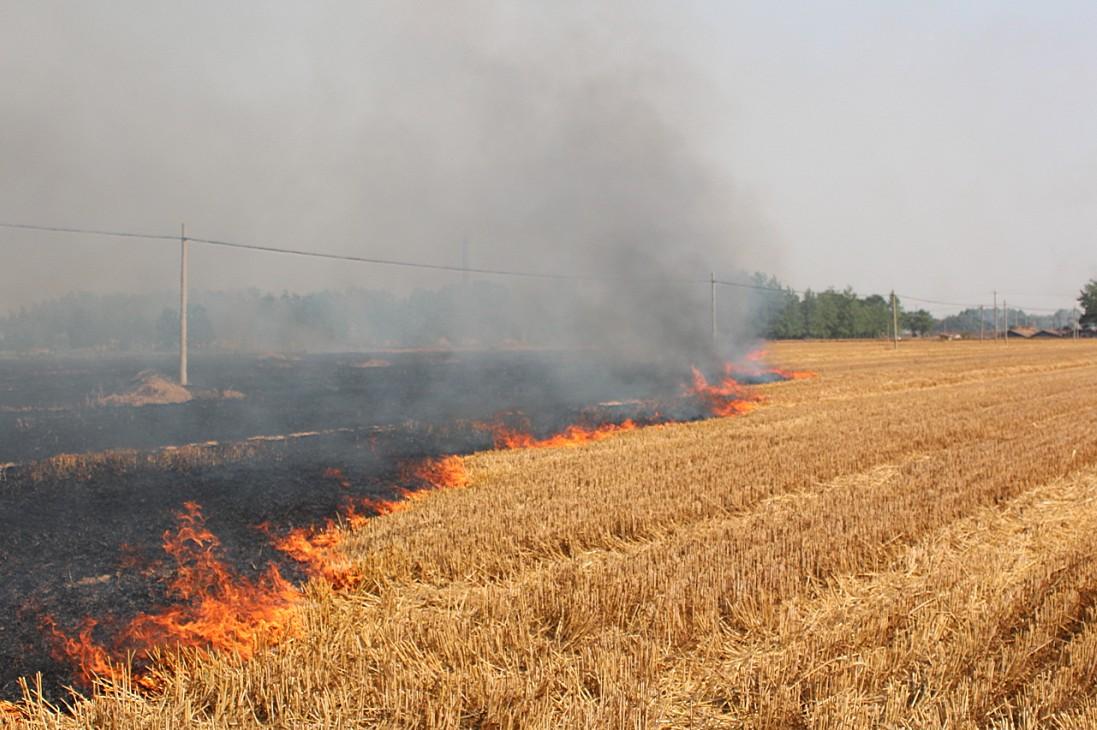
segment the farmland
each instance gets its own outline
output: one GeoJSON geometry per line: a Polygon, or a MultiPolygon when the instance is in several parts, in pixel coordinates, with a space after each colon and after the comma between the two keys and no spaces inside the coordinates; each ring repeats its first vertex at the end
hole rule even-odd
{"type": "Polygon", "coordinates": [[[568,447],[485,450],[447,463],[460,474],[391,513],[306,537],[325,553],[283,636],[246,659],[192,650],[162,655],[151,692],[114,688],[60,715],[32,696],[23,721],[32,727],[199,726],[650,727],[1089,727],[1097,722],[1097,567],[1093,537],[1097,524],[1097,342],[905,343],[896,353],[880,342],[775,344],[769,358],[783,367],[814,371],[817,377],[755,386],[765,401],[744,416],[651,426],[568,447]]]}

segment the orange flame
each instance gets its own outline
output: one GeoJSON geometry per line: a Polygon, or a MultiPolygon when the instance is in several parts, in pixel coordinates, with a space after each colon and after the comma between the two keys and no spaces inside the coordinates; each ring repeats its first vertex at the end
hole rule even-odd
{"type": "MultiPolygon", "coordinates": [[[[74,638],[58,630],[52,617],[44,617],[43,624],[56,642],[55,655],[76,664],[83,682],[91,684],[97,677],[110,680],[121,677],[119,668],[129,651],[145,659],[154,647],[170,646],[229,651],[247,659],[261,646],[293,634],[296,628],[292,609],[301,596],[296,588],[282,577],[273,564],[255,581],[233,575],[217,557],[220,540],[206,528],[200,505],[188,501],[178,517],[178,528],[164,532],[163,548],[176,562],[176,570],[168,586],[168,596],[181,602],[156,612],[137,615],[122,632],[113,651],[97,643],[91,634],[98,623],[93,618],[85,619],[74,638]]],[[[142,685],[152,690],[148,677],[144,675],[142,685]]]]}
{"type": "Polygon", "coordinates": [[[464,461],[461,457],[453,455],[435,459],[426,459],[414,465],[410,471],[412,477],[422,482],[432,489],[439,489],[458,488],[468,486],[469,480],[464,461]]]}
{"type": "Polygon", "coordinates": [[[97,678],[109,679],[118,679],[121,675],[120,668],[116,665],[108,651],[93,639],[92,633],[99,622],[93,618],[84,619],[74,639],[57,628],[56,622],[51,615],[46,615],[41,618],[42,627],[55,643],[54,652],[55,659],[72,662],[79,669],[79,679],[86,685],[91,686],[97,678]]]}
{"type": "MultiPolygon", "coordinates": [[[[176,561],[177,571],[168,586],[168,595],[182,602],[156,613],[138,615],[120,635],[119,647],[112,652],[96,642],[92,634],[98,623],[90,617],[82,623],[75,639],[59,631],[52,617],[43,617],[43,627],[54,639],[58,656],[76,663],[86,684],[98,678],[118,679],[123,658],[130,651],[147,659],[154,647],[172,645],[231,651],[247,659],[263,644],[291,635],[297,630],[292,611],[301,594],[272,565],[255,581],[233,575],[216,556],[221,541],[206,528],[199,504],[187,502],[176,530],[164,532],[163,548],[176,561]]],[[[397,488],[398,499],[359,498],[346,500],[340,514],[347,525],[358,528],[371,517],[360,509],[378,516],[406,510],[433,490],[463,487],[469,483],[463,458],[456,456],[424,460],[403,471],[403,478],[419,482],[419,489],[397,488]]],[[[297,528],[273,542],[277,549],[338,588],[356,585],[362,578],[337,550],[343,534],[335,521],[329,520],[323,528],[297,528]]],[[[640,426],[631,419],[618,423],[606,423],[594,426],[573,425],[544,439],[502,424],[478,424],[492,433],[496,448],[539,448],[569,446],[599,441],[619,433],[636,430],[640,426]]],[[[752,394],[733,377],[733,365],[727,364],[721,381],[712,385],[696,367],[685,395],[699,399],[714,416],[731,416],[749,412],[761,404],[761,396],[752,394]]],[[[338,481],[346,489],[352,485],[340,469],[327,468],[322,477],[338,481]]],[[[814,377],[809,371],[771,370],[787,380],[814,377]]],[[[155,690],[155,682],[147,674],[137,676],[139,686],[155,690]]],[[[746,357],[752,364],[764,358],[761,350],[746,357]]],[[[12,714],[9,706],[0,703],[0,714],[12,714]]],[[[257,526],[269,533],[269,525],[257,526]]]]}
{"type": "Polygon", "coordinates": [[[562,431],[544,438],[538,438],[528,433],[500,424],[484,424],[484,427],[491,431],[495,447],[501,449],[561,447],[600,441],[619,433],[635,430],[639,427],[633,420],[629,419],[619,423],[607,423],[590,427],[573,424],[562,431]]]}
{"type": "MultiPolygon", "coordinates": [[[[396,488],[397,499],[363,497],[345,502],[340,514],[346,524],[353,529],[361,526],[371,517],[358,510],[366,510],[374,515],[386,515],[407,510],[434,490],[465,487],[469,482],[463,459],[457,456],[447,456],[436,459],[425,459],[402,470],[402,480],[419,482],[419,489],[396,488]]],[[[323,528],[295,528],[283,537],[274,541],[274,547],[304,566],[310,575],[322,577],[338,590],[360,584],[361,576],[353,565],[340,555],[338,548],[343,536],[336,521],[329,520],[323,528]]]]}
{"type": "Polygon", "coordinates": [[[725,417],[744,414],[754,410],[761,402],[761,397],[752,394],[730,374],[731,368],[729,364],[725,369],[725,375],[718,384],[710,384],[702,373],[696,367],[692,368],[692,382],[686,393],[699,399],[714,416],[725,417]]]}
{"type": "Polygon", "coordinates": [[[350,488],[352,485],[342,470],[338,468],[329,467],[324,470],[323,475],[324,478],[338,481],[340,486],[345,489],[350,488]]]}
{"type": "Polygon", "coordinates": [[[775,373],[787,380],[802,380],[814,378],[818,375],[814,372],[805,370],[801,371],[791,370],[786,370],[772,367],[771,372],[775,373]]]}

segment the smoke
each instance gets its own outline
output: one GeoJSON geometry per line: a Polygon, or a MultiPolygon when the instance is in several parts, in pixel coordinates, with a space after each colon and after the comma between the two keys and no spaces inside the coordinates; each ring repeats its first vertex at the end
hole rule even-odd
{"type": "MultiPolygon", "coordinates": [[[[468,241],[472,266],[579,274],[581,280],[507,281],[515,306],[511,315],[528,331],[544,318],[555,322],[564,345],[607,349],[625,356],[693,361],[711,355],[708,284],[710,270],[727,276],[758,263],[767,232],[726,170],[715,164],[710,142],[724,120],[714,88],[663,40],[664,13],[624,2],[525,4],[468,0],[452,3],[324,3],[255,12],[205,1],[166,10],[131,1],[104,7],[46,3],[10,10],[4,36],[2,112],[14,122],[0,173],[3,218],[62,224],[88,224],[170,232],[181,218],[197,236],[458,265],[462,241],[468,241]]],[[[168,244],[107,243],[3,232],[2,239],[19,263],[0,272],[8,306],[76,289],[137,291],[167,289],[174,280],[175,253],[168,244]]],[[[344,265],[197,247],[191,280],[202,289],[307,290],[354,285],[400,292],[454,284],[454,276],[344,265]]],[[[723,315],[722,340],[735,341],[741,323],[723,315]]]]}

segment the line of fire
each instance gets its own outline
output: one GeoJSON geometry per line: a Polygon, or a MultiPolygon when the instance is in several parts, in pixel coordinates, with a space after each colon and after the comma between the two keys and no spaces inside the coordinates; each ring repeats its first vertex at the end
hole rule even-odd
{"type": "Polygon", "coordinates": [[[245,658],[294,634],[304,583],[321,580],[337,591],[359,587],[354,567],[341,560],[338,545],[347,529],[413,506],[432,492],[467,485],[462,455],[490,449],[567,448],[673,422],[745,415],[765,402],[755,385],[812,376],[769,367],[761,351],[708,369],[696,368],[672,375],[637,368],[617,373],[596,358],[544,353],[403,352],[372,356],[341,355],[234,357],[203,355],[192,361],[194,380],[187,388],[163,375],[170,360],[122,379],[120,362],[108,360],[64,361],[10,368],[9,378],[42,393],[36,405],[0,406],[12,437],[0,445],[0,511],[17,516],[0,536],[5,579],[0,585],[0,612],[14,619],[0,623],[0,700],[17,701],[37,674],[46,697],[56,700],[133,680],[130,690],[155,694],[159,675],[180,651],[223,652],[245,658]],[[117,390],[69,405],[90,388],[116,378],[117,390]]]}

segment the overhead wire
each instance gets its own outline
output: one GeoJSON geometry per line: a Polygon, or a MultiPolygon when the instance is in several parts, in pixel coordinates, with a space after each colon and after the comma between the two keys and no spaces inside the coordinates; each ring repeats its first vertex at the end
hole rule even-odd
{"type": "MultiPolygon", "coordinates": [[[[620,277],[553,272],[541,272],[511,269],[482,268],[323,252],[180,235],[161,234],[74,227],[50,226],[20,223],[0,222],[0,227],[9,229],[168,241],[186,241],[219,247],[348,262],[460,273],[553,280],[594,281],[612,281],[628,283],[706,284],[753,290],[802,295],[810,290],[801,290],[790,287],[777,287],[760,284],[722,279],[651,278],[620,277]]],[[[898,298],[921,303],[970,309],[989,305],[946,301],[895,293],[898,298]]],[[[1027,311],[1059,312],[1057,308],[1016,306],[1027,311]]],[[[1050,297],[1055,295],[1024,295],[1050,297]]]]}

